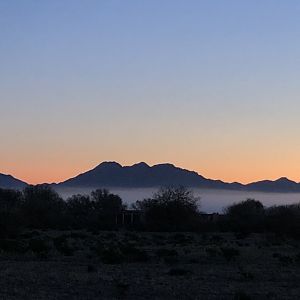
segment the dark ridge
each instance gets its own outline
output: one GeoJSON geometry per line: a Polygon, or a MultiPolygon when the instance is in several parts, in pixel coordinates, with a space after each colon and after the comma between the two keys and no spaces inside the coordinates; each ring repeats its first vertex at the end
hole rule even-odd
{"type": "Polygon", "coordinates": [[[144,162],[137,163],[131,166],[122,166],[116,162],[103,162],[93,169],[59,184],[59,186],[64,187],[111,187],[142,188],[149,187],[176,186],[180,185],[188,187],[214,189],[241,190],[252,191],[275,192],[300,192],[300,184],[283,177],[275,181],[265,180],[244,185],[238,182],[228,183],[218,180],[207,179],[195,172],[180,168],[168,163],[157,164],[151,167],[144,162]]]}
{"type": "Polygon", "coordinates": [[[300,192],[300,184],[293,181],[285,177],[282,177],[274,181],[268,180],[264,180],[252,183],[246,185],[246,189],[249,190],[255,191],[272,192],[300,192]]]}
{"type": "MultiPolygon", "coordinates": [[[[73,188],[98,188],[103,187],[142,188],[151,187],[174,186],[184,186],[192,188],[221,189],[246,191],[277,192],[286,193],[291,192],[300,193],[300,183],[297,183],[285,177],[282,177],[276,180],[264,180],[247,184],[243,184],[236,182],[229,183],[218,180],[208,179],[200,175],[196,172],[177,167],[175,165],[168,163],[157,164],[151,167],[146,162],[140,162],[130,166],[125,166],[113,161],[107,161],[101,163],[93,169],[78,175],[63,182],[56,184],[52,184],[53,186],[73,188]]],[[[0,188],[15,189],[23,189],[28,183],[17,179],[10,175],[5,175],[0,173],[0,188]]]]}
{"type": "Polygon", "coordinates": [[[0,172],[0,188],[13,189],[22,189],[28,184],[20,180],[13,177],[14,176],[2,174],[0,172]]]}

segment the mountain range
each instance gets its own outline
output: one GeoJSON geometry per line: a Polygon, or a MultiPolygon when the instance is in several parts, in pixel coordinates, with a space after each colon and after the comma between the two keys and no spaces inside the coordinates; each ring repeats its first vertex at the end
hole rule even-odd
{"type": "Polygon", "coordinates": [[[0,172],[0,188],[15,189],[22,189],[28,184],[20,180],[13,177],[14,176],[2,174],[0,172]]]}
{"type": "MultiPolygon", "coordinates": [[[[218,180],[207,179],[195,172],[180,168],[168,163],[151,166],[143,162],[135,164],[131,166],[123,166],[116,162],[103,162],[91,170],[57,184],[53,184],[54,187],[65,188],[63,187],[74,188],[95,188],[104,187],[141,188],[149,187],[172,186],[180,185],[193,188],[218,189],[254,191],[273,192],[300,192],[300,183],[292,181],[284,177],[274,181],[266,180],[255,182],[248,184],[242,184],[237,182],[229,183],[218,180]]],[[[26,183],[11,176],[0,174],[0,187],[5,188],[10,188],[21,189],[25,187],[26,183]]]]}

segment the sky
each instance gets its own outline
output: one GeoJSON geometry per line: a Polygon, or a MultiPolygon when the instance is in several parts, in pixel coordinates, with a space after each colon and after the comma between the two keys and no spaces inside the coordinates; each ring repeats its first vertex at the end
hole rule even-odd
{"type": "Polygon", "coordinates": [[[245,183],[263,179],[274,179],[285,176],[300,182],[300,83],[300,2],[296,0],[128,0],[44,0],[0,0],[0,173],[9,174],[31,183],[59,182],[94,167],[103,161],[117,161],[126,166],[143,160],[151,165],[165,162],[196,171],[206,177],[232,182],[237,181],[245,183]]]}

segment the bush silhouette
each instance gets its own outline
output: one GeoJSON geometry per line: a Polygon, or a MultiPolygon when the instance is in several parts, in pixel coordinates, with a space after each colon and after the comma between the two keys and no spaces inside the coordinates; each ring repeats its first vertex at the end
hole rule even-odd
{"type": "Polygon", "coordinates": [[[0,250],[1,250],[8,253],[24,253],[26,252],[26,248],[23,242],[15,239],[0,239],[0,250]]]}
{"type": "Polygon", "coordinates": [[[65,256],[73,256],[74,254],[74,250],[69,244],[67,237],[63,235],[64,236],[60,236],[53,239],[54,246],[56,247],[57,251],[64,255],[65,256]]]}
{"type": "Polygon", "coordinates": [[[267,230],[283,235],[287,235],[299,239],[300,237],[300,204],[293,204],[295,205],[278,206],[274,206],[267,209],[266,214],[266,226],[267,230]]]}
{"type": "Polygon", "coordinates": [[[74,229],[90,228],[94,226],[93,222],[95,218],[95,215],[92,203],[89,196],[81,195],[77,194],[79,195],[74,195],[66,200],[66,213],[69,226],[74,229]]]}
{"type": "Polygon", "coordinates": [[[22,203],[22,193],[18,191],[6,189],[0,189],[0,238],[5,238],[9,237],[14,236],[19,233],[22,225],[21,205],[22,203]]]}
{"type": "Polygon", "coordinates": [[[44,239],[36,238],[32,238],[34,239],[29,240],[29,249],[33,252],[37,254],[46,254],[48,253],[50,249],[48,244],[47,243],[44,239]]]}
{"type": "Polygon", "coordinates": [[[138,248],[131,244],[125,244],[120,246],[120,250],[121,252],[124,256],[127,262],[145,262],[149,260],[149,257],[146,251],[142,249],[138,248]]]}
{"type": "Polygon", "coordinates": [[[195,230],[197,227],[199,219],[198,203],[199,199],[194,197],[191,191],[183,187],[177,188],[161,188],[152,198],[141,201],[137,201],[134,207],[142,211],[145,217],[145,225],[147,230],[160,231],[184,231],[195,230]]]}
{"type": "Polygon", "coordinates": [[[233,260],[240,255],[240,251],[238,249],[230,247],[223,247],[220,249],[224,257],[228,262],[233,260]]]}
{"type": "Polygon", "coordinates": [[[111,193],[106,189],[98,189],[91,192],[91,201],[92,205],[95,215],[97,226],[102,229],[112,229],[116,227],[115,221],[116,215],[121,212],[124,207],[122,200],[119,196],[111,193]]]}
{"type": "MultiPolygon", "coordinates": [[[[86,229],[96,235],[102,230],[118,230],[117,217],[125,208],[121,198],[105,189],[99,189],[92,192],[90,196],[84,195],[74,195],[65,201],[48,185],[39,185],[35,186],[27,186],[22,192],[0,188],[0,238],[13,238],[20,234],[25,238],[31,232],[22,232],[24,228],[37,230],[58,229],[86,229]]],[[[203,219],[199,211],[199,199],[194,197],[191,191],[183,187],[175,188],[162,188],[151,198],[136,202],[133,208],[137,210],[136,215],[140,218],[138,225],[134,225],[135,230],[179,232],[175,235],[170,235],[166,241],[155,238],[154,242],[158,244],[167,243],[185,245],[192,242],[193,236],[181,233],[185,231],[199,231],[212,230],[208,227],[203,227],[203,219]]],[[[221,231],[234,231],[238,240],[247,237],[249,233],[265,231],[300,239],[300,204],[275,206],[265,209],[260,202],[253,199],[248,200],[231,205],[225,209],[225,215],[220,218],[215,229],[221,231]]],[[[216,234],[213,241],[216,245],[224,243],[216,234]]],[[[136,235],[132,240],[137,240],[136,235]]]]}
{"type": "Polygon", "coordinates": [[[61,227],[64,221],[65,203],[62,199],[50,186],[46,185],[38,185],[36,186],[29,186],[24,189],[24,199],[22,207],[22,212],[24,216],[27,226],[31,228],[40,229],[56,229],[61,227]]]}
{"type": "Polygon", "coordinates": [[[190,274],[191,272],[187,270],[183,269],[176,268],[174,269],[170,269],[167,274],[171,276],[184,276],[190,274]]]}
{"type": "Polygon", "coordinates": [[[170,249],[163,248],[156,250],[156,255],[160,258],[171,257],[178,256],[178,252],[174,249],[170,249]]]}
{"type": "Polygon", "coordinates": [[[103,248],[99,254],[103,263],[106,264],[120,264],[124,262],[124,256],[120,249],[118,247],[111,246],[103,248]]]}
{"type": "Polygon", "coordinates": [[[229,229],[238,232],[245,232],[243,233],[255,232],[263,230],[265,210],[261,202],[257,201],[253,199],[247,199],[247,200],[227,207],[225,211],[226,217],[228,223],[229,229]]]}

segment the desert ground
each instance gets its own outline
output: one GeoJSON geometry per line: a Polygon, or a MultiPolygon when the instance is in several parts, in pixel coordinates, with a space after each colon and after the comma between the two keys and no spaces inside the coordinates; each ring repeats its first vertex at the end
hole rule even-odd
{"type": "Polygon", "coordinates": [[[300,299],[300,242],[268,234],[252,234],[248,236],[230,233],[152,233],[120,231],[116,232],[59,231],[29,231],[23,233],[15,239],[0,240],[0,299],[7,299],[300,299]]]}

